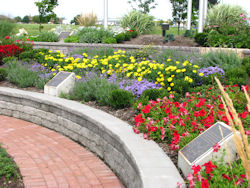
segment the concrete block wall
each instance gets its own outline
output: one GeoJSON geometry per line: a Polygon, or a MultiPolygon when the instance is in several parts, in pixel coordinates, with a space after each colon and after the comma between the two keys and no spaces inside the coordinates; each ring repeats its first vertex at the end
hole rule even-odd
{"type": "MultiPolygon", "coordinates": [[[[73,43],[43,42],[36,42],[35,41],[34,46],[35,49],[40,48],[45,48],[54,51],[58,50],[64,54],[68,54],[72,53],[75,49],[90,48],[101,48],[106,47],[113,48],[117,50],[121,49],[122,50],[130,50],[141,49],[146,46],[142,45],[138,45],[120,44],[101,44],[81,43],[73,43]]],[[[193,53],[206,53],[210,51],[219,51],[221,50],[227,52],[231,52],[231,51],[236,53],[241,57],[250,56],[250,49],[227,48],[220,48],[200,47],[193,47],[173,46],[163,46],[157,45],[155,46],[150,46],[153,48],[159,50],[166,50],[170,49],[172,50],[176,50],[180,52],[193,53]]]]}
{"type": "Polygon", "coordinates": [[[173,188],[177,187],[177,182],[184,183],[184,182],[175,166],[172,162],[158,146],[155,142],[145,140],[140,136],[133,133],[131,126],[117,118],[114,117],[109,114],[74,101],[58,98],[44,94],[25,91],[10,88],[0,87],[0,114],[17,118],[32,122],[56,131],[69,137],[73,140],[80,143],[99,156],[114,171],[127,188],[173,188]]]}

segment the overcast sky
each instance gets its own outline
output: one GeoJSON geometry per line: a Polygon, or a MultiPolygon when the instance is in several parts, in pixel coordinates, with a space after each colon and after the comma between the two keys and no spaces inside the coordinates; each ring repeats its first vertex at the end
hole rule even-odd
{"type": "MultiPolygon", "coordinates": [[[[73,19],[74,16],[81,13],[88,13],[92,11],[98,16],[98,20],[103,18],[103,4],[104,0],[59,0],[59,6],[55,8],[55,12],[57,16],[66,18],[67,23],[68,22],[73,19]]],[[[12,17],[18,16],[22,17],[26,15],[38,15],[38,10],[34,3],[36,0],[0,0],[0,14],[12,17]]],[[[109,18],[120,18],[131,10],[131,6],[126,2],[129,0],[108,0],[109,4],[109,18]]],[[[168,20],[166,19],[171,19],[171,8],[172,10],[171,4],[169,0],[155,0],[158,4],[157,8],[153,9],[150,13],[157,19],[168,20]]],[[[225,3],[233,4],[237,4],[245,8],[245,10],[250,14],[250,0],[221,0],[225,3]]]]}

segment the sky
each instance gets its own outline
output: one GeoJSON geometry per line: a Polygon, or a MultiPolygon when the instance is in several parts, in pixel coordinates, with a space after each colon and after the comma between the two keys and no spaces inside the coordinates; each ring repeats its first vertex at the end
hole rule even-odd
{"type": "MultiPolygon", "coordinates": [[[[66,19],[65,22],[68,23],[78,14],[85,13],[89,13],[93,11],[98,17],[98,19],[103,19],[103,4],[104,0],[58,0],[59,6],[55,8],[55,12],[58,17],[63,17],[66,19]]],[[[32,15],[30,16],[38,15],[38,10],[34,3],[36,0],[0,0],[0,15],[2,14],[7,16],[14,17],[18,16],[23,17],[26,15],[32,15]]],[[[131,10],[131,6],[126,2],[129,0],[108,0],[108,18],[120,18],[131,10]]],[[[155,0],[159,4],[156,8],[151,10],[150,13],[152,15],[157,19],[167,20],[172,18],[171,13],[172,6],[169,0],[155,0]]],[[[220,0],[224,3],[232,4],[236,4],[242,6],[250,14],[250,0],[220,0]]]]}

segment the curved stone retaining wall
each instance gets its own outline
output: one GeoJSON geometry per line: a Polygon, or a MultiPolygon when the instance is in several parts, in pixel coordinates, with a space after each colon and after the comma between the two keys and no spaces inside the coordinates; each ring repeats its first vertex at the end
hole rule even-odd
{"type": "Polygon", "coordinates": [[[0,87],[0,114],[14,117],[38,124],[61,133],[80,143],[96,154],[107,163],[112,170],[117,174],[126,187],[137,188],[169,188],[176,187],[177,182],[184,182],[173,163],[157,145],[152,141],[145,140],[140,136],[134,134],[130,126],[126,123],[104,112],[79,103],[74,101],[67,100],[43,94],[24,91],[10,88],[0,87]]]}
{"type": "MultiPolygon", "coordinates": [[[[64,54],[68,54],[72,53],[75,49],[88,48],[101,48],[106,47],[113,48],[117,50],[121,49],[122,50],[131,50],[140,49],[146,46],[142,45],[138,45],[118,44],[100,44],[80,43],[76,43],[46,42],[36,42],[35,41],[34,46],[35,49],[40,48],[45,48],[54,51],[58,50],[64,54]]],[[[159,50],[169,50],[167,49],[176,50],[181,52],[192,53],[206,53],[210,51],[221,51],[219,50],[226,51],[232,51],[236,53],[241,57],[250,56],[250,51],[249,49],[229,48],[220,48],[200,47],[195,47],[175,46],[161,46],[157,45],[159,46],[150,46],[153,48],[159,50]]]]}

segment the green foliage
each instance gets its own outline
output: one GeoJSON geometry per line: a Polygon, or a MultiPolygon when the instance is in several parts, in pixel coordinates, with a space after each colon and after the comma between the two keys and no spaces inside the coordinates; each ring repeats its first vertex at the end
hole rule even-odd
{"type": "Polygon", "coordinates": [[[196,33],[195,34],[195,30],[186,30],[183,36],[186,37],[193,38],[194,37],[196,33]]]}
{"type": "Polygon", "coordinates": [[[149,100],[156,100],[156,99],[161,97],[162,95],[162,91],[158,89],[146,89],[148,90],[144,90],[141,97],[143,98],[144,97],[148,97],[149,100]]]}
{"type": "Polygon", "coordinates": [[[129,91],[124,90],[120,89],[116,89],[112,91],[111,90],[110,97],[110,104],[113,108],[118,109],[127,108],[125,107],[130,107],[133,103],[133,98],[134,98],[133,94],[129,91]]]}
{"type": "Polygon", "coordinates": [[[28,15],[27,15],[23,17],[22,22],[25,23],[29,23],[30,21],[30,20],[28,15]]]}
{"type": "Polygon", "coordinates": [[[45,31],[46,32],[41,32],[36,39],[37,41],[44,42],[57,42],[58,40],[58,35],[53,32],[45,31]]]}
{"type": "Polygon", "coordinates": [[[226,78],[227,78],[226,83],[232,85],[236,84],[243,85],[247,84],[248,75],[246,71],[244,66],[240,66],[242,67],[232,68],[230,69],[225,72],[226,78]]]}
{"type": "Polygon", "coordinates": [[[124,41],[125,39],[125,34],[124,33],[120,33],[115,36],[117,43],[120,43],[124,41]]]}
{"type": "Polygon", "coordinates": [[[145,14],[149,13],[151,9],[157,8],[155,7],[159,4],[155,3],[155,0],[143,0],[145,1],[139,0],[129,0],[128,3],[131,4],[131,5],[133,9],[137,9],[145,14]],[[136,8],[134,6],[135,4],[136,8]]]}
{"type": "Polygon", "coordinates": [[[78,100],[80,101],[84,101],[89,102],[87,101],[92,101],[96,100],[100,105],[110,105],[110,94],[114,89],[118,89],[118,86],[113,84],[111,84],[105,79],[100,78],[96,76],[83,82],[80,81],[76,83],[72,91],[69,96],[70,99],[78,100]]]}
{"type": "Polygon", "coordinates": [[[0,20],[0,40],[5,38],[5,36],[10,36],[12,34],[14,27],[15,29],[15,24],[6,20],[2,20],[1,22],[0,20]]]}
{"type": "Polygon", "coordinates": [[[201,46],[206,46],[208,34],[206,33],[198,33],[196,34],[195,34],[194,38],[196,43],[197,43],[201,46]]]}
{"type": "Polygon", "coordinates": [[[245,66],[246,71],[248,74],[249,77],[250,75],[250,56],[243,58],[242,61],[242,65],[245,66]]]}
{"type": "Polygon", "coordinates": [[[0,178],[4,177],[5,182],[7,182],[13,179],[14,180],[20,179],[19,173],[18,172],[18,168],[15,163],[9,156],[5,150],[0,147],[0,178]]]}
{"type": "Polygon", "coordinates": [[[102,42],[102,43],[111,44],[116,44],[117,43],[116,38],[110,37],[106,37],[108,38],[104,38],[102,42]]]}
{"type": "Polygon", "coordinates": [[[3,64],[4,63],[15,61],[17,61],[17,57],[11,56],[3,58],[2,62],[3,60],[3,64]]]}
{"type": "Polygon", "coordinates": [[[77,35],[73,35],[66,37],[64,40],[64,42],[69,43],[78,43],[79,42],[79,38],[81,38],[77,35]]]}
{"type": "Polygon", "coordinates": [[[80,17],[80,14],[76,15],[70,22],[70,24],[72,24],[79,25],[77,21],[77,18],[80,17]]]}
{"type": "Polygon", "coordinates": [[[217,51],[213,52],[213,51],[206,54],[202,55],[202,59],[200,63],[199,61],[199,65],[202,67],[217,66],[221,68],[226,72],[228,70],[233,69],[231,68],[236,68],[240,66],[241,66],[242,60],[238,57],[236,53],[230,52],[217,51]]]}
{"type": "Polygon", "coordinates": [[[138,36],[138,32],[135,30],[134,30],[131,32],[132,38],[136,38],[138,36]]]}
{"type": "Polygon", "coordinates": [[[175,38],[173,34],[167,34],[164,38],[163,43],[166,43],[170,42],[175,41],[175,38]]]}
{"type": "Polygon", "coordinates": [[[5,79],[7,76],[7,72],[4,68],[0,68],[0,81],[6,80],[5,79]]]}
{"type": "Polygon", "coordinates": [[[79,41],[82,43],[100,43],[102,42],[104,38],[113,37],[113,33],[112,33],[108,30],[101,28],[96,28],[84,27],[77,35],[81,36],[80,37],[79,41]]]}
{"type": "Polygon", "coordinates": [[[132,37],[132,36],[131,32],[127,31],[126,33],[125,31],[125,41],[129,41],[132,37]]]}
{"type": "Polygon", "coordinates": [[[15,22],[21,22],[21,20],[22,20],[20,16],[18,16],[14,18],[15,22]]]}
{"type": "Polygon", "coordinates": [[[151,31],[154,25],[153,18],[154,17],[143,13],[142,12],[133,10],[134,11],[132,11],[123,17],[122,16],[121,23],[122,27],[127,28],[125,27],[132,28],[136,29],[137,32],[141,34],[147,32],[151,31]]]}
{"type": "Polygon", "coordinates": [[[36,52],[36,51],[31,50],[29,51],[25,51],[20,54],[19,57],[20,60],[28,62],[32,61],[34,59],[36,52]]]}
{"type": "Polygon", "coordinates": [[[30,70],[29,70],[28,66],[22,65],[18,62],[13,61],[6,64],[6,70],[8,75],[7,76],[7,80],[16,85],[19,87],[23,88],[27,87],[31,87],[36,85],[36,81],[38,80],[38,74],[30,70]]]}

